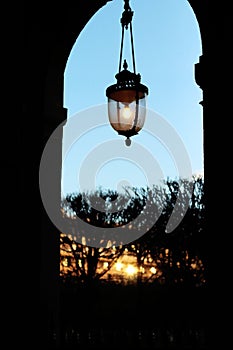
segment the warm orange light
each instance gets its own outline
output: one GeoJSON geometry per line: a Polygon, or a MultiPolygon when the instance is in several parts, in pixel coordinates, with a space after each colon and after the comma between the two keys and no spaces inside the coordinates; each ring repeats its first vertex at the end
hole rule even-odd
{"type": "Polygon", "coordinates": [[[65,257],[62,261],[62,265],[65,267],[68,267],[68,259],[66,258],[65,257]]]}
{"type": "Polygon", "coordinates": [[[126,269],[127,270],[125,270],[128,275],[133,275],[137,273],[137,268],[136,267],[132,265],[128,265],[126,269]]]}
{"type": "Polygon", "coordinates": [[[104,269],[107,269],[108,267],[108,262],[104,262],[103,265],[104,269]]]}
{"type": "Polygon", "coordinates": [[[123,264],[119,262],[118,261],[115,265],[115,267],[117,271],[121,271],[121,270],[123,266],[123,264]]]}
{"type": "Polygon", "coordinates": [[[151,273],[156,274],[157,271],[155,267],[151,267],[151,270],[150,268],[151,273]]]}

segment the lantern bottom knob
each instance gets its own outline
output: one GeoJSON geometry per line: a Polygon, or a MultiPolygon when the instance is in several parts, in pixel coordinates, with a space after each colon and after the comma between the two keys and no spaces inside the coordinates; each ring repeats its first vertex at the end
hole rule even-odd
{"type": "Polygon", "coordinates": [[[131,145],[131,141],[129,137],[127,137],[125,141],[126,146],[130,146],[131,145]]]}

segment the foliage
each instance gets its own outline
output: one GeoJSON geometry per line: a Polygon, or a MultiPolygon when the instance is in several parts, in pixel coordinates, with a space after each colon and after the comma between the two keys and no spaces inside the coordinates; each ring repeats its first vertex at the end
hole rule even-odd
{"type": "Polygon", "coordinates": [[[69,218],[71,225],[75,222],[77,217],[93,227],[106,228],[106,237],[102,240],[103,246],[90,245],[88,235],[83,229],[81,233],[76,229],[74,235],[62,233],[61,238],[61,265],[67,264],[66,274],[61,267],[62,278],[73,278],[77,283],[101,280],[124,253],[125,248],[136,257],[137,271],[137,283],[156,283],[170,285],[176,284],[200,286],[206,282],[205,272],[207,265],[206,253],[207,239],[204,224],[205,215],[204,194],[204,181],[202,177],[195,177],[190,181],[185,179],[178,181],[168,179],[162,186],[155,186],[151,188],[126,188],[124,194],[109,190],[104,191],[100,189],[94,193],[81,193],[68,195],[63,202],[62,206],[65,216],[69,218]],[[126,225],[130,225],[132,232],[143,232],[143,234],[136,235],[136,239],[130,241],[124,244],[118,244],[117,238],[112,236],[110,240],[108,236],[109,229],[116,227],[124,229],[126,225]],[[167,233],[168,223],[173,213],[176,227],[172,232],[167,233]],[[145,279],[142,273],[149,265],[155,268],[145,279]]]}

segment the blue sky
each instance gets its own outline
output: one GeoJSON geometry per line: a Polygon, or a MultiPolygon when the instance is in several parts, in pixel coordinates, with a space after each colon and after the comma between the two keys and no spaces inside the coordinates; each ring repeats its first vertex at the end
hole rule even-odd
{"type": "MultiPolygon", "coordinates": [[[[136,67],[136,71],[141,74],[141,82],[150,88],[146,106],[152,111],[165,119],[170,126],[169,130],[174,129],[182,141],[190,159],[193,174],[203,173],[203,146],[202,107],[199,103],[202,99],[202,91],[195,82],[194,75],[194,64],[198,62],[202,52],[199,28],[194,14],[187,0],[130,0],[130,6],[134,12],[133,21],[133,30],[136,67]]],[[[69,139],[69,120],[75,118],[79,121],[77,127],[85,122],[85,111],[89,110],[90,114],[95,112],[95,107],[107,104],[107,99],[105,93],[107,87],[115,83],[115,75],[118,71],[121,35],[121,29],[120,20],[124,4],[124,0],[113,0],[100,9],[91,19],[80,34],[70,53],[64,74],[64,106],[68,111],[68,122],[64,129],[64,139],[69,139]]],[[[90,129],[80,138],[76,140],[64,155],[63,162],[63,192],[68,193],[80,190],[79,174],[81,170],[83,179],[90,177],[90,163],[88,169],[80,169],[85,165],[86,159],[102,145],[106,145],[106,150],[113,147],[114,141],[121,140],[123,144],[125,139],[120,136],[107,123],[100,128],[90,129]]],[[[143,169],[143,165],[140,159],[146,155],[142,152],[138,155],[139,161],[133,160],[123,156],[124,150],[119,151],[119,159],[113,151],[114,157],[107,159],[101,157],[99,166],[94,169],[93,183],[87,182],[87,189],[98,187],[115,188],[121,183],[137,186],[144,186],[148,181],[148,169],[143,169]]],[[[161,169],[164,177],[176,177],[180,174],[177,170],[176,162],[169,153],[165,143],[149,133],[147,127],[131,140],[142,145],[155,158],[161,169]]],[[[132,65],[128,29],[125,33],[123,57],[127,59],[129,66],[128,70],[133,70],[132,65]]],[[[107,121],[107,113],[101,117],[101,122],[107,121]]],[[[106,112],[103,106],[103,115],[106,112]]]]}

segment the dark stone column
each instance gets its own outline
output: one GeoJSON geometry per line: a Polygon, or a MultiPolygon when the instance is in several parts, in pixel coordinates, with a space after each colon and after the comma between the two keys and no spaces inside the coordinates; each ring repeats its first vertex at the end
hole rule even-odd
{"type": "MultiPolygon", "coordinates": [[[[77,37],[88,21],[100,8],[108,2],[103,0],[93,1],[89,0],[85,2],[81,1],[70,4],[57,3],[55,8],[47,7],[47,3],[42,2],[37,10],[41,15],[39,22],[32,18],[29,30],[30,48],[30,54],[36,63],[33,67],[30,79],[30,94],[32,98],[30,102],[31,117],[34,114],[35,119],[31,119],[36,129],[38,122],[38,127],[40,135],[39,156],[41,157],[44,148],[48,140],[58,126],[67,119],[67,111],[63,107],[63,95],[64,73],[66,62],[77,37]]],[[[59,230],[50,219],[40,199],[39,204],[39,210],[41,221],[39,225],[40,235],[40,333],[39,333],[41,348],[60,348],[61,344],[60,336],[61,322],[59,292],[60,246],[59,230]]],[[[53,139],[53,145],[56,154],[48,171],[52,172],[53,184],[57,189],[54,202],[59,203],[61,188],[62,150],[62,133],[63,129],[61,128],[59,137],[53,139]]],[[[59,207],[53,210],[59,210],[59,207]]]]}
{"type": "MultiPolygon", "coordinates": [[[[40,273],[41,318],[40,316],[42,333],[41,336],[42,345],[46,347],[49,345],[57,349],[60,345],[60,311],[59,288],[60,258],[60,231],[51,220],[42,203],[41,204],[42,208],[41,209],[41,250],[40,273]]],[[[50,122],[45,125],[45,133],[46,137],[45,143],[49,139],[52,144],[53,153],[54,155],[48,165],[49,178],[52,179],[53,185],[52,195],[54,196],[52,200],[54,204],[53,212],[57,213],[56,216],[60,215],[61,174],[62,164],[62,136],[63,128],[58,128],[59,132],[56,132],[56,138],[52,134],[59,124],[50,122]]],[[[47,116],[46,120],[66,120],[66,110],[61,108],[52,116],[47,116]]]]}

